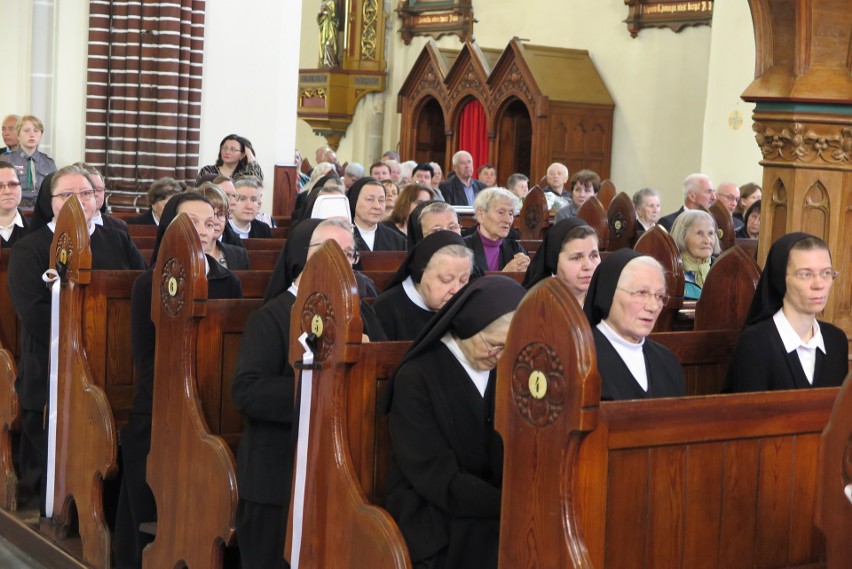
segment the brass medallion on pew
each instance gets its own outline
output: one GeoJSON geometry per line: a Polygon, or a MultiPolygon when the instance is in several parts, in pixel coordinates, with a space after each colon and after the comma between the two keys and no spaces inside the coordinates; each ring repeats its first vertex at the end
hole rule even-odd
{"type": "Polygon", "coordinates": [[[160,293],[162,303],[168,314],[175,316],[179,313],[183,306],[185,293],[185,271],[183,265],[175,258],[170,258],[165,262],[161,276],[160,293]]]}
{"type": "Polygon", "coordinates": [[[542,210],[539,208],[530,208],[527,212],[524,221],[529,229],[534,229],[538,226],[541,221],[542,217],[542,210]]]}
{"type": "Polygon", "coordinates": [[[313,333],[317,338],[316,347],[314,351],[315,361],[319,362],[328,358],[335,341],[335,313],[327,296],[322,293],[316,292],[311,294],[304,304],[300,319],[302,332],[313,333]]]}
{"type": "Polygon", "coordinates": [[[566,384],[562,362],[551,347],[541,342],[535,342],[524,347],[516,358],[512,376],[512,393],[520,414],[523,418],[538,427],[544,427],[554,422],[562,412],[565,402],[566,384]]]}
{"type": "Polygon", "coordinates": [[[621,237],[626,230],[628,224],[626,222],[622,213],[618,211],[614,216],[610,223],[610,228],[612,233],[617,237],[621,237]]]}
{"type": "Polygon", "coordinates": [[[64,266],[67,266],[71,256],[73,256],[72,241],[67,233],[62,233],[57,240],[57,253],[55,258],[58,259],[58,263],[64,266]]]}

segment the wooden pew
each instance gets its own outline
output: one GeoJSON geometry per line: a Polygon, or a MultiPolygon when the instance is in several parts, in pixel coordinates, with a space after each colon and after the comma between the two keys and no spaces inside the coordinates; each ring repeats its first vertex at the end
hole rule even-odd
{"type": "Polygon", "coordinates": [[[609,241],[607,250],[614,251],[623,248],[632,248],[637,238],[636,232],[636,228],[641,226],[637,221],[635,208],[631,198],[626,193],[622,192],[613,198],[609,205],[607,214],[609,233],[609,241]]]}
{"type": "Polygon", "coordinates": [[[519,232],[522,240],[542,240],[546,231],[550,225],[550,218],[546,198],[542,189],[537,187],[530,191],[524,200],[519,217],[519,232]]]}
{"type": "MultiPolygon", "coordinates": [[[[389,514],[380,508],[371,505],[360,482],[349,448],[350,441],[349,420],[346,416],[347,394],[346,370],[360,360],[362,327],[356,285],[351,268],[337,243],[328,240],[309,261],[301,277],[300,291],[292,311],[290,338],[290,358],[294,368],[300,369],[303,350],[297,341],[302,332],[315,333],[317,337],[314,355],[311,408],[309,422],[311,436],[308,443],[305,484],[300,566],[313,568],[372,567],[410,568],[411,564],[401,533],[389,514]]],[[[363,397],[375,401],[375,376],[364,387],[363,397]]],[[[370,438],[370,417],[365,417],[366,432],[357,433],[370,438]]],[[[289,531],[286,551],[292,552],[292,535],[289,531]]]]}
{"type": "Polygon", "coordinates": [[[816,523],[826,538],[827,562],[827,569],[841,569],[847,567],[852,559],[852,501],[852,374],[849,374],[841,388],[832,410],[830,419],[820,438],[820,444],[817,473],[816,523]]]}
{"type": "Polygon", "coordinates": [[[0,474],[4,478],[0,484],[0,508],[12,511],[17,510],[17,493],[18,481],[13,464],[12,433],[19,431],[19,403],[15,389],[15,382],[17,374],[15,354],[19,346],[18,334],[19,323],[10,298],[7,285],[8,269],[8,249],[0,249],[0,312],[3,316],[0,320],[0,474]]]}
{"type": "Polygon", "coordinates": [[[718,257],[708,275],[702,291],[702,295],[696,304],[694,330],[708,330],[729,329],[737,332],[744,327],[746,316],[750,307],[761,272],[754,260],[745,250],[738,246],[733,246],[718,257]]]}
{"type": "Polygon", "coordinates": [[[135,240],[136,237],[148,236],[151,237],[156,237],[158,226],[156,225],[146,225],[128,224],[128,232],[131,237],[135,240]]]}
{"type": "Polygon", "coordinates": [[[91,252],[85,215],[78,200],[67,200],[58,217],[52,244],[50,266],[58,269],[62,288],[59,301],[60,335],[58,358],[58,391],[56,415],[55,478],[53,517],[43,531],[54,532],[60,543],[65,537],[66,527],[72,522],[72,502],[76,506],[78,531],[82,542],[82,559],[95,568],[110,568],[110,534],[105,521],[103,507],[103,480],[117,473],[117,433],[106,393],[95,382],[87,361],[82,326],[82,289],[91,282],[91,252]]]}
{"type": "Polygon", "coordinates": [[[720,249],[724,251],[732,247],[735,241],[735,233],[733,219],[731,214],[721,200],[716,200],[708,210],[716,222],[717,228],[717,237],[719,241],[720,249]]]}
{"type": "Polygon", "coordinates": [[[656,332],[668,331],[673,329],[677,312],[682,308],[685,280],[680,253],[669,234],[662,226],[656,225],[641,236],[633,248],[638,252],[649,255],[659,261],[666,271],[665,279],[670,298],[657,320],[654,330],[656,332]]]}
{"type": "Polygon", "coordinates": [[[282,251],[286,240],[282,238],[251,238],[243,240],[243,244],[247,250],[273,250],[278,252],[282,251]]]}
{"type": "Polygon", "coordinates": [[[395,271],[399,268],[408,253],[404,251],[378,251],[366,252],[360,252],[360,262],[363,271],[395,271]]]}
{"type": "Polygon", "coordinates": [[[609,250],[609,225],[607,217],[607,212],[603,205],[596,197],[592,196],[578,210],[577,217],[583,219],[595,230],[598,235],[599,241],[599,250],[604,251],[609,250]]]}
{"type": "Polygon", "coordinates": [[[618,192],[614,184],[610,179],[607,179],[602,181],[600,188],[596,195],[597,198],[606,210],[608,210],[612,201],[616,196],[618,192]]]}
{"type": "Polygon", "coordinates": [[[9,249],[0,249],[0,314],[2,314],[2,318],[0,318],[0,342],[6,349],[10,350],[15,357],[19,356],[20,342],[19,334],[20,332],[20,324],[17,318],[8,289],[8,275],[9,249]]]}
{"type": "Polygon", "coordinates": [[[143,567],[154,569],[184,565],[188,567],[221,567],[224,546],[233,542],[237,499],[235,457],[222,438],[211,434],[199,400],[198,375],[199,363],[196,359],[196,342],[201,339],[199,321],[207,312],[207,284],[200,242],[187,216],[181,214],[166,231],[157,264],[152,292],[152,318],[157,328],[157,342],[151,444],[147,468],[147,479],[157,503],[158,520],[155,540],[143,551],[143,567]]]}
{"type": "Polygon", "coordinates": [[[559,293],[542,289],[558,285],[552,278],[532,291],[518,309],[498,369],[496,424],[505,446],[500,567],[695,568],[740,567],[820,567],[824,549],[814,526],[816,456],[821,433],[838,389],[597,403],[600,387],[595,368],[595,354],[588,323],[574,305],[555,309],[559,293]],[[553,341],[552,330],[571,330],[570,341],[553,341]]]}

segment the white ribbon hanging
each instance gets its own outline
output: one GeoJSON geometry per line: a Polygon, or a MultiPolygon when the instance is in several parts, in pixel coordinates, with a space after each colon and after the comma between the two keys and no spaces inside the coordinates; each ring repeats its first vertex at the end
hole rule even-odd
{"type": "Polygon", "coordinates": [[[48,429],[48,448],[47,457],[45,513],[48,518],[53,516],[56,466],[56,439],[58,396],[58,372],[60,291],[61,285],[60,279],[56,270],[50,268],[42,276],[43,281],[48,284],[51,291],[51,310],[49,360],[48,429]]]}
{"type": "Polygon", "coordinates": [[[296,458],[295,480],[293,498],[293,524],[290,563],[291,569],[298,569],[303,529],[307,458],[310,433],[312,390],[312,370],[309,366],[313,365],[314,355],[306,341],[308,334],[304,333],[298,338],[305,351],[302,360],[304,367],[301,372],[301,391],[296,458]]]}

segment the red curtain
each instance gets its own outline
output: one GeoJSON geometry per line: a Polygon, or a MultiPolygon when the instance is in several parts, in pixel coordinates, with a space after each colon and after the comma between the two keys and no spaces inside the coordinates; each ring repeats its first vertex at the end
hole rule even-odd
{"type": "Polygon", "coordinates": [[[464,150],[470,153],[473,159],[474,172],[476,173],[481,165],[488,162],[488,141],[486,127],[485,111],[480,101],[474,98],[464,106],[460,117],[459,132],[459,150],[464,150]]]}

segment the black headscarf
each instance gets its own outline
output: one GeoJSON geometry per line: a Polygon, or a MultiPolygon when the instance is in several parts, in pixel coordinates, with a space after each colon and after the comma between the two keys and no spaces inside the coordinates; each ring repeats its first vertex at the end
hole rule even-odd
{"type": "Polygon", "coordinates": [[[786,271],[790,251],[796,242],[815,236],[805,233],[797,232],[782,236],[771,245],[763,271],[756,287],[755,293],[746,320],[746,326],[750,326],[772,317],[783,305],[783,299],[786,293],[786,271]]]}
{"type": "Polygon", "coordinates": [[[408,251],[412,250],[424,237],[422,231],[422,227],[420,223],[420,217],[424,208],[430,204],[437,203],[435,199],[418,204],[410,214],[407,222],[408,244],[408,251]]]}
{"type": "Polygon", "coordinates": [[[377,185],[381,187],[381,183],[373,177],[365,176],[356,181],[350,188],[347,194],[350,204],[351,218],[354,224],[356,205],[361,191],[365,185],[370,184],[377,185]]]}
{"type": "Polygon", "coordinates": [[[156,263],[159,249],[167,229],[177,216],[177,209],[180,204],[186,201],[202,201],[209,204],[206,198],[200,194],[191,192],[189,193],[181,193],[169,199],[163,209],[158,226],[156,238],[149,266],[153,267],[156,263]]]}
{"type": "MultiPolygon", "coordinates": [[[[454,332],[459,339],[467,339],[480,332],[500,317],[515,310],[527,291],[514,280],[501,275],[486,275],[473,281],[451,298],[413,341],[411,346],[404,356],[397,369],[438,342],[448,332],[454,332]]],[[[379,406],[380,411],[386,414],[390,409],[393,396],[394,377],[392,377],[382,396],[379,406]]]]}
{"type": "Polygon", "coordinates": [[[584,304],[583,309],[593,327],[603,320],[607,318],[609,313],[620,276],[626,266],[630,261],[643,255],[631,249],[618,249],[606,257],[598,266],[591,280],[584,304]]]}
{"type": "Polygon", "coordinates": [[[415,283],[419,283],[430,260],[437,251],[446,246],[455,244],[465,247],[464,241],[460,235],[450,231],[439,231],[426,237],[412,249],[408,253],[400,268],[385,288],[387,290],[402,283],[410,276],[415,283]]]}
{"type": "Polygon", "coordinates": [[[39,189],[30,222],[28,232],[31,233],[47,225],[53,218],[51,185],[55,172],[45,176],[39,189]]]}
{"type": "Polygon", "coordinates": [[[264,296],[264,303],[268,302],[287,290],[303,270],[307,260],[308,249],[313,232],[323,220],[319,219],[304,219],[291,228],[282,251],[278,258],[264,296]]]}
{"type": "Polygon", "coordinates": [[[588,225],[586,221],[577,217],[573,217],[561,220],[552,226],[546,233],[542,243],[528,267],[522,285],[528,290],[538,282],[556,273],[559,255],[566,236],[571,230],[579,226],[588,225]]]}

